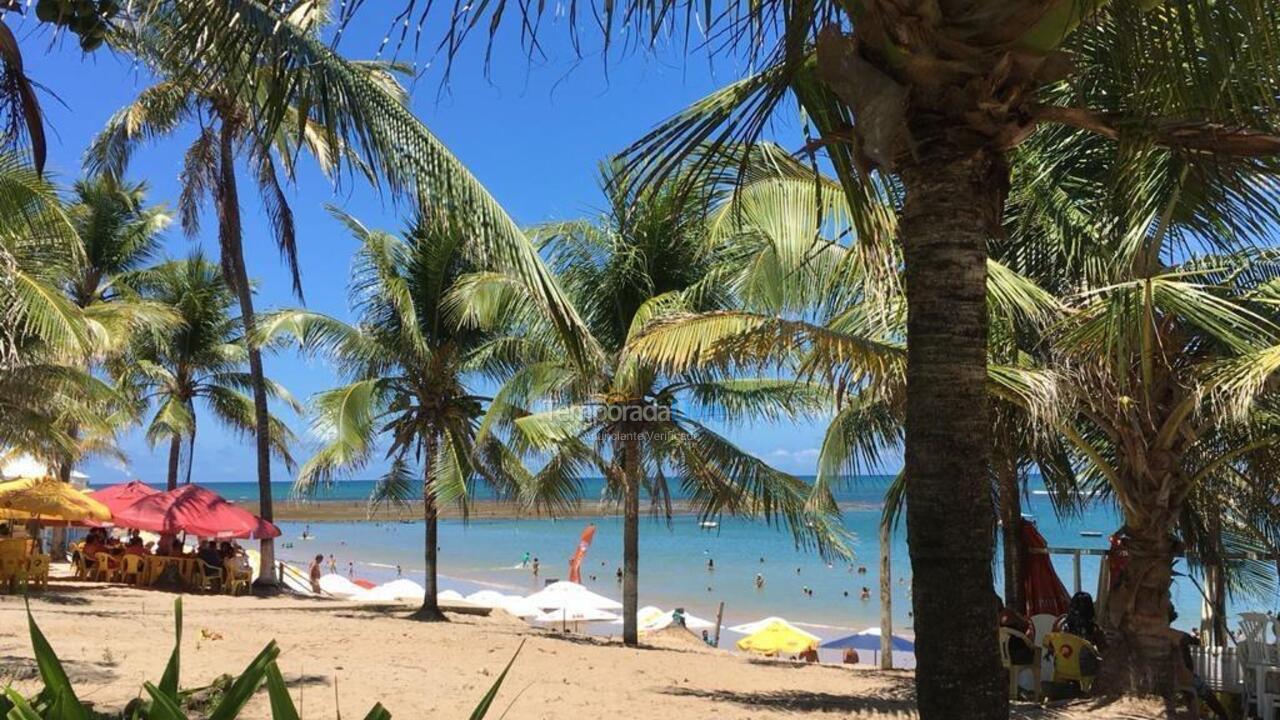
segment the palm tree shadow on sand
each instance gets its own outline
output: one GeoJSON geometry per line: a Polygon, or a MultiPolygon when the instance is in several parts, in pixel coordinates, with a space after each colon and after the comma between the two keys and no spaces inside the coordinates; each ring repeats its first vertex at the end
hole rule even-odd
{"type": "MultiPolygon", "coordinates": [[[[799,690],[786,690],[747,692],[670,686],[659,691],[669,695],[706,699],[738,705],[758,710],[765,709],[793,712],[833,712],[846,713],[856,717],[883,718],[917,717],[917,705],[912,677],[904,676],[899,678],[885,677],[885,684],[868,692],[840,694],[799,690]]],[[[1024,703],[1011,704],[1009,717],[1014,720],[1051,720],[1055,718],[1079,718],[1107,708],[1111,703],[1100,700],[1085,700],[1045,707],[1024,703]]],[[[1150,716],[1139,713],[1129,713],[1114,707],[1120,712],[1105,714],[1108,720],[1136,720],[1150,716]]]]}

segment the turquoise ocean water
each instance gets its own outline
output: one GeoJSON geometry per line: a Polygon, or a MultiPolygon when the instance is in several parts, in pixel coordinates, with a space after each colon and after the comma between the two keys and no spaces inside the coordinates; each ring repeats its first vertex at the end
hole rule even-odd
{"type": "MultiPolygon", "coordinates": [[[[717,529],[702,529],[693,516],[676,516],[669,525],[661,520],[641,520],[640,602],[666,608],[682,606],[695,615],[712,619],[721,600],[725,603],[726,626],[776,614],[808,625],[825,639],[878,624],[878,519],[887,477],[858,478],[839,494],[846,528],[854,535],[855,560],[828,565],[814,553],[796,549],[788,531],[761,522],[725,517],[717,529]],[[753,581],[758,572],[765,577],[765,586],[757,591],[753,581]],[[862,587],[870,589],[871,600],[860,600],[862,587]]],[[[507,520],[442,520],[440,534],[442,586],[467,593],[484,586],[527,595],[548,579],[567,578],[567,562],[588,519],[527,518],[507,520]],[[519,564],[525,551],[541,561],[539,579],[519,564]]],[[[277,542],[282,559],[303,563],[318,553],[334,555],[343,574],[353,562],[356,576],[374,581],[393,579],[398,564],[406,577],[422,582],[422,523],[346,522],[309,524],[311,540],[302,540],[306,523],[281,523],[284,536],[277,542]]],[[[1078,517],[1056,518],[1047,497],[1034,491],[1024,502],[1024,514],[1035,520],[1051,547],[1106,548],[1108,534],[1121,524],[1113,507],[1098,503],[1078,517]],[[1101,532],[1101,537],[1082,537],[1081,532],[1101,532]]],[[[621,518],[595,518],[598,530],[583,567],[585,585],[618,599],[621,590],[614,576],[621,560],[621,518]]],[[[892,540],[893,610],[895,631],[910,635],[910,573],[904,525],[892,540]]],[[[1172,589],[1183,627],[1198,623],[1200,595],[1190,580],[1179,578],[1172,589]]],[[[372,486],[370,482],[341,482],[315,502],[366,499],[372,486]]],[[[256,500],[256,485],[238,483],[207,485],[231,500],[256,500]]],[[[1081,588],[1095,593],[1100,557],[1083,558],[1081,588]]],[[[1053,561],[1068,591],[1074,591],[1072,562],[1069,556],[1054,556],[1053,561]]],[[[289,483],[280,483],[275,496],[288,497],[289,483]]],[[[994,572],[998,585],[1002,570],[997,562],[994,572]]],[[[600,488],[588,486],[587,498],[600,488]]]]}

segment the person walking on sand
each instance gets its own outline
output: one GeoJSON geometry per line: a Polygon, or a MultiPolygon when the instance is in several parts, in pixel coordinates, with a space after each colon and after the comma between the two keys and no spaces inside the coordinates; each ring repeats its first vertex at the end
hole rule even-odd
{"type": "Polygon", "coordinates": [[[317,595],[321,594],[320,578],[322,573],[322,565],[324,561],[324,554],[317,554],[310,566],[309,571],[310,584],[312,592],[317,595]]]}

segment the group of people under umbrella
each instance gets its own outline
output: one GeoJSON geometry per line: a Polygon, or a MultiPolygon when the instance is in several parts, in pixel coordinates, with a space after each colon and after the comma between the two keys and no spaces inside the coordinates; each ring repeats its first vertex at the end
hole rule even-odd
{"type": "Polygon", "coordinates": [[[231,540],[278,537],[281,530],[204,487],[189,484],[163,493],[136,480],[87,492],[51,477],[34,477],[0,483],[0,534],[8,536],[8,542],[0,541],[0,581],[28,580],[40,583],[46,580],[50,561],[38,539],[40,526],[88,527],[91,531],[85,542],[72,547],[72,558],[79,577],[149,584],[168,573],[186,585],[222,589],[238,579],[247,585],[247,578],[223,566],[230,556],[231,540]],[[123,543],[110,536],[111,527],[133,531],[123,543]],[[144,544],[139,534],[143,531],[158,534],[158,541],[144,544]],[[27,538],[12,538],[19,523],[26,531],[27,538]],[[187,538],[197,538],[198,546],[190,553],[186,548],[187,538]]]}

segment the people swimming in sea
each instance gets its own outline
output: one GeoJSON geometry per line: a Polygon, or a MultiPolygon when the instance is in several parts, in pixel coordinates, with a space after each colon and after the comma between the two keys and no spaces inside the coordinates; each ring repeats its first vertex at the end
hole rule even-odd
{"type": "Polygon", "coordinates": [[[307,524],[301,536],[302,540],[307,540],[312,537],[309,524],[307,524]]]}
{"type": "Polygon", "coordinates": [[[864,601],[870,600],[871,596],[870,591],[868,587],[864,586],[861,591],[860,595],[860,599],[864,601]]]}
{"type": "Polygon", "coordinates": [[[714,571],[715,567],[714,565],[714,561],[712,558],[708,558],[707,563],[707,571],[714,571]]]}
{"type": "Polygon", "coordinates": [[[620,566],[616,571],[616,582],[621,583],[623,579],[623,571],[620,566]]]}
{"type": "Polygon", "coordinates": [[[811,591],[809,587],[807,586],[803,586],[802,589],[802,594],[809,596],[811,595],[811,591]]]}
{"type": "Polygon", "coordinates": [[[765,584],[765,580],[762,574],[756,573],[754,583],[757,590],[762,589],[765,584]]]}
{"type": "Polygon", "coordinates": [[[867,570],[866,566],[862,566],[860,565],[857,569],[857,574],[866,574],[867,570]]]}
{"type": "Polygon", "coordinates": [[[397,564],[396,567],[397,578],[403,577],[402,576],[402,568],[400,564],[397,564]]]}

